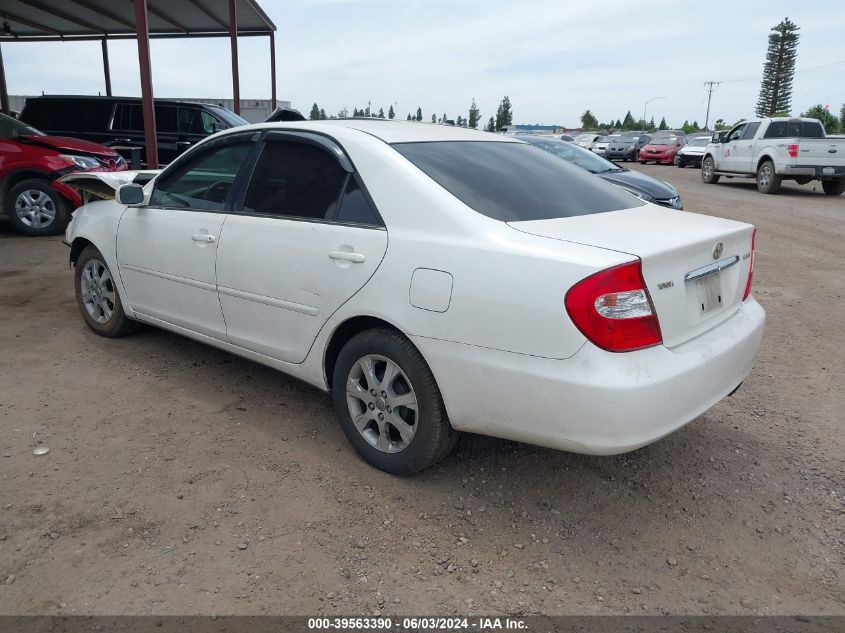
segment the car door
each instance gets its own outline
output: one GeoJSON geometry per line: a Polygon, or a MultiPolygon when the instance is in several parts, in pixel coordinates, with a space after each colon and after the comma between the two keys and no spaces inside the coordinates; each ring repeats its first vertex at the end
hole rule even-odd
{"type": "Polygon", "coordinates": [[[218,248],[217,273],[219,294],[230,342],[278,360],[297,364],[303,361],[319,331],[329,317],[370,279],[383,258],[387,245],[387,233],[362,182],[342,148],[324,136],[309,133],[271,132],[267,136],[240,205],[228,218],[218,248]]]}
{"type": "Polygon", "coordinates": [[[760,126],[760,122],[749,122],[745,127],[741,138],[732,145],[736,148],[731,150],[732,154],[731,159],[732,171],[747,173],[753,173],[755,170],[754,160],[755,146],[754,138],[760,126]]]}
{"type": "Polygon", "coordinates": [[[717,169],[732,172],[742,171],[737,160],[737,156],[744,132],[748,123],[743,123],[734,127],[727,136],[726,142],[722,144],[717,169]]]}
{"type": "Polygon", "coordinates": [[[219,237],[234,194],[236,178],[250,151],[256,148],[257,134],[235,135],[211,143],[177,162],[151,184],[152,189],[147,206],[127,208],[120,221],[117,238],[117,258],[129,305],[137,312],[219,340],[226,340],[226,329],[216,287],[215,265],[219,237]]]}

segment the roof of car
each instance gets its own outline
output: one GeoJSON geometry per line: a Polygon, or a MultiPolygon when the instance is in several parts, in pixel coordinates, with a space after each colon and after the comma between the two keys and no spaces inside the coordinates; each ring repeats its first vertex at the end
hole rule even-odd
{"type": "Polygon", "coordinates": [[[333,119],[314,121],[299,121],[264,124],[269,127],[276,127],[320,131],[331,135],[332,130],[340,127],[357,130],[371,135],[387,143],[450,141],[480,141],[521,142],[514,137],[455,126],[419,122],[395,121],[373,118],[355,118],[351,119],[333,119]]]}

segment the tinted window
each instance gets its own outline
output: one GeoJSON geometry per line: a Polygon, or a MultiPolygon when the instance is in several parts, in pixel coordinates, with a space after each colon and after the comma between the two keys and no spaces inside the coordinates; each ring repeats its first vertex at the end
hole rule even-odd
{"type": "Polygon", "coordinates": [[[524,143],[471,141],[467,142],[437,142],[393,144],[397,151],[465,204],[486,216],[503,221],[515,221],[559,218],[605,212],[629,208],[644,204],[630,195],[584,170],[544,151],[524,143]]]}
{"type": "Polygon", "coordinates": [[[595,153],[572,143],[550,139],[524,137],[520,139],[593,173],[599,173],[611,171],[622,171],[615,164],[599,156],[595,153]]]}
{"type": "Polygon", "coordinates": [[[748,124],[742,137],[742,140],[753,139],[757,132],[760,126],[760,122],[753,122],[748,124]]]}
{"type": "Polygon", "coordinates": [[[108,122],[112,112],[113,102],[109,100],[91,99],[75,99],[38,98],[27,100],[21,119],[39,129],[54,132],[68,132],[72,133],[93,132],[102,132],[108,128],[108,122]]]}
{"type": "Polygon", "coordinates": [[[331,219],[347,175],[335,157],[320,147],[304,143],[271,141],[265,144],[252,176],[244,203],[244,211],[279,216],[318,219],[331,219]]]}
{"type": "Polygon", "coordinates": [[[40,131],[6,115],[0,114],[0,139],[12,139],[20,136],[43,135],[40,131]]]}
{"type": "Polygon", "coordinates": [[[156,105],[155,108],[156,128],[158,132],[171,133],[175,133],[177,130],[177,118],[176,114],[177,108],[173,106],[164,106],[156,105]]]}
{"type": "Polygon", "coordinates": [[[824,133],[822,125],[816,121],[807,122],[797,121],[778,121],[770,123],[763,138],[788,138],[792,137],[815,138],[824,138],[824,133]]]}
{"type": "Polygon", "coordinates": [[[121,103],[116,105],[114,113],[112,128],[116,130],[137,131],[143,131],[143,116],[140,104],[121,103]]]}
{"type": "Polygon", "coordinates": [[[339,205],[336,216],[336,220],[340,222],[380,226],[381,223],[355,178],[350,175],[344,195],[339,205]]]}
{"type": "Polygon", "coordinates": [[[219,146],[189,157],[166,172],[156,184],[149,205],[158,207],[206,210],[223,210],[229,191],[241,165],[247,154],[253,146],[249,141],[230,145],[219,146]]]}
{"type": "Polygon", "coordinates": [[[214,124],[219,121],[209,112],[197,108],[183,107],[179,107],[179,132],[187,134],[209,135],[214,133],[214,124]]]}

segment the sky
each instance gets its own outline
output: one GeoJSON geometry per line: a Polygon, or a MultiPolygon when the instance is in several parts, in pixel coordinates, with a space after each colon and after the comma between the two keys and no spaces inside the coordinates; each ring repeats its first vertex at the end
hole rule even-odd
{"type": "MultiPolygon", "coordinates": [[[[581,113],[588,107],[602,122],[623,117],[628,109],[639,119],[648,99],[648,119],[665,117],[670,126],[679,126],[686,120],[704,123],[706,107],[705,81],[722,81],[713,94],[710,122],[753,117],[770,28],[787,16],[801,27],[793,99],[794,115],[820,102],[838,113],[845,100],[845,13],[817,3],[771,0],[763,1],[594,0],[509,0],[258,0],[278,28],[276,39],[278,96],[307,114],[315,101],[330,114],[371,104],[373,111],[393,105],[401,119],[421,106],[426,121],[432,114],[465,117],[474,97],[485,123],[505,94],[511,98],[515,123],[557,124],[575,128],[581,113]]],[[[97,94],[104,91],[100,45],[97,41],[66,43],[3,43],[9,94],[97,94]]],[[[229,44],[226,39],[188,39],[151,42],[154,92],[157,97],[232,98],[229,44]]],[[[268,38],[242,38],[239,42],[241,98],[270,97],[269,45],[268,38]]],[[[130,96],[140,95],[136,42],[118,41],[109,43],[113,94],[130,96]]]]}

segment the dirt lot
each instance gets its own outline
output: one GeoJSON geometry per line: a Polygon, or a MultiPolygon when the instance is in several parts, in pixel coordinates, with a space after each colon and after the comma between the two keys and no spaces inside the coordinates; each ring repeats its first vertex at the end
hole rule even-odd
{"type": "Polygon", "coordinates": [[[58,239],[21,238],[0,225],[0,614],[166,614],[541,613],[558,614],[661,613],[845,614],[845,308],[845,197],[831,199],[808,187],[788,185],[780,196],[761,196],[749,182],[702,186],[697,170],[650,166],[639,169],[677,184],[688,209],[754,222],[759,228],[754,293],[768,311],[767,332],[757,366],[741,390],[681,431],[636,453],[608,458],[579,456],[478,437],[465,437],[455,454],[439,467],[411,478],[395,478],[366,467],[352,452],[336,424],[328,396],[269,369],[151,327],[125,340],[106,340],[91,333],[77,313],[65,248],[58,239]],[[32,448],[44,444],[49,454],[35,457],[32,448]]]}

